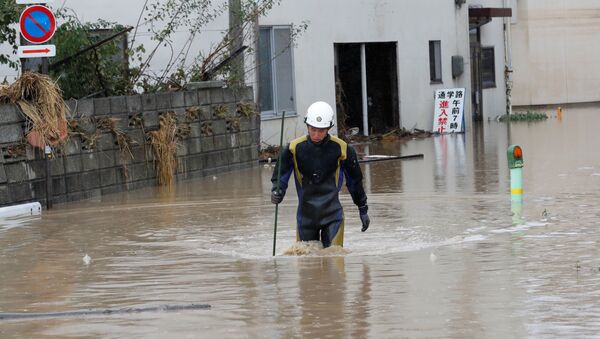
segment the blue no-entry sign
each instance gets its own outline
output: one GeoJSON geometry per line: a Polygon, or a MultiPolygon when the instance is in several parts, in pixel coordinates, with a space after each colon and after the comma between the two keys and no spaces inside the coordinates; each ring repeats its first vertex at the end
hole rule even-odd
{"type": "Polygon", "coordinates": [[[56,28],[56,23],[55,18],[51,10],[47,7],[39,5],[35,5],[26,8],[22,13],[19,22],[21,34],[27,41],[38,44],[43,43],[51,39],[55,32],[56,28]]]}

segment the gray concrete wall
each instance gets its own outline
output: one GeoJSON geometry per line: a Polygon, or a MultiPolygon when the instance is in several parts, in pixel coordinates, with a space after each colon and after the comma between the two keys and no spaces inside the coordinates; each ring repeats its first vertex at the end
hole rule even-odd
{"type": "MultiPolygon", "coordinates": [[[[53,203],[58,203],[83,199],[157,184],[156,173],[152,148],[147,140],[147,132],[159,129],[159,117],[166,112],[175,112],[178,122],[189,129],[189,133],[181,141],[177,151],[177,181],[250,166],[257,163],[260,132],[260,117],[256,115],[248,117],[238,111],[238,103],[242,101],[253,101],[252,88],[247,88],[236,92],[230,89],[211,88],[188,91],[92,99],[66,102],[70,109],[69,122],[76,122],[81,135],[75,134],[72,127],[67,144],[54,150],[55,156],[50,161],[53,186],[53,203]],[[112,130],[98,127],[98,123],[108,118],[116,118],[116,128],[130,139],[129,148],[131,153],[122,151],[112,130]]],[[[42,154],[27,144],[24,137],[26,125],[24,117],[15,105],[0,105],[0,206],[33,201],[46,202],[45,161],[42,154]]]]}

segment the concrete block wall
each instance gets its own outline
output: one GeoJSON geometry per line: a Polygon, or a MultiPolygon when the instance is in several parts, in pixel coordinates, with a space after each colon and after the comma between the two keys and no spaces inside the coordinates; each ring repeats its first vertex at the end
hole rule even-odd
{"type": "MultiPolygon", "coordinates": [[[[50,161],[53,191],[52,202],[57,203],[84,199],[121,191],[156,185],[156,172],[152,148],[147,138],[147,132],[158,129],[161,114],[175,112],[179,124],[183,124],[189,131],[179,144],[177,151],[178,168],[176,180],[183,180],[246,167],[257,163],[260,134],[260,115],[248,116],[238,112],[238,102],[254,100],[251,87],[236,91],[225,88],[206,88],[179,92],[148,94],[68,101],[69,121],[75,121],[80,135],[71,134],[66,144],[54,150],[54,156],[50,161]],[[129,141],[127,149],[119,146],[116,138],[119,133],[129,141]],[[106,128],[110,120],[115,128],[106,128]]],[[[46,204],[46,186],[45,161],[40,150],[33,149],[25,140],[26,121],[16,105],[0,105],[0,206],[35,201],[46,204]]]]}

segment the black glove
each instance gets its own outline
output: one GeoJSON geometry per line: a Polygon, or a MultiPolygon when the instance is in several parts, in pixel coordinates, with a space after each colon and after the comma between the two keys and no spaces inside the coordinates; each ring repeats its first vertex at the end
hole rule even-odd
{"type": "Polygon", "coordinates": [[[364,232],[369,228],[370,223],[370,219],[368,215],[368,205],[364,205],[366,206],[359,207],[359,215],[362,223],[362,227],[361,231],[364,232]]]}
{"type": "Polygon", "coordinates": [[[274,204],[280,204],[283,199],[284,195],[282,190],[278,190],[276,189],[272,191],[271,196],[271,202],[274,204]]]}

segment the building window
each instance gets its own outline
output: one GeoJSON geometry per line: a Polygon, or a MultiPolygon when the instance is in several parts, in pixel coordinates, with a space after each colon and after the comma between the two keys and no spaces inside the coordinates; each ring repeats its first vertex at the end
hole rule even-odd
{"type": "Polygon", "coordinates": [[[481,52],[482,50],[482,88],[496,88],[495,77],[495,68],[494,51],[494,47],[482,47],[481,52]]]}
{"type": "Polygon", "coordinates": [[[442,83],[441,55],[441,43],[438,39],[433,41],[429,41],[429,51],[430,73],[430,79],[432,83],[442,83]]]}
{"type": "Polygon", "coordinates": [[[274,27],[260,27],[259,32],[259,101],[262,117],[266,118],[280,116],[284,110],[288,116],[296,113],[294,91],[294,82],[292,52],[291,43],[291,27],[287,26],[276,26],[274,27]]]}

